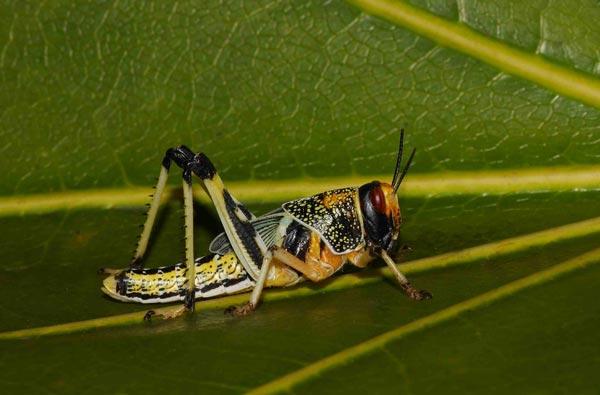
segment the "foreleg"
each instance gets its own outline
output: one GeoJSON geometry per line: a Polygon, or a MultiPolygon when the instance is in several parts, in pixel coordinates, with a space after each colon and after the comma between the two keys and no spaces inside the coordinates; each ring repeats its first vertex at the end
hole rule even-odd
{"type": "Polygon", "coordinates": [[[406,294],[408,296],[412,299],[418,300],[431,299],[432,297],[431,293],[425,290],[419,290],[413,287],[406,277],[401,273],[395,263],[385,250],[381,250],[380,254],[383,259],[390,269],[395,276],[400,286],[406,294]]]}

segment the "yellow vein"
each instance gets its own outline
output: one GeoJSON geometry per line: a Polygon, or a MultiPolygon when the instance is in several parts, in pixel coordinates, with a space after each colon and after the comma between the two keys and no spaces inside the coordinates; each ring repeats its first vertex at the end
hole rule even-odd
{"type": "MultiPolygon", "coordinates": [[[[507,239],[457,251],[426,258],[416,260],[400,265],[403,272],[410,274],[465,264],[485,259],[489,259],[525,250],[529,248],[545,245],[579,237],[600,233],[600,217],[595,218],[507,239]]],[[[312,285],[308,284],[292,289],[276,289],[265,291],[262,302],[268,302],[313,295],[320,293],[335,291],[366,285],[380,280],[382,276],[393,277],[387,268],[383,268],[337,277],[322,285],[312,285]]],[[[17,339],[38,336],[63,334],[94,329],[141,323],[146,310],[131,313],[49,326],[4,332],[0,333],[0,339],[17,339]]],[[[198,310],[221,309],[236,304],[247,302],[248,295],[242,294],[202,301],[198,305],[198,310]]],[[[166,313],[180,306],[170,306],[162,308],[154,309],[159,313],[166,313]]]]}
{"type": "Polygon", "coordinates": [[[318,361],[307,366],[254,389],[248,394],[268,394],[288,391],[298,384],[321,375],[327,371],[348,363],[355,359],[378,350],[390,342],[399,340],[410,334],[435,326],[455,318],[460,315],[502,299],[524,290],[553,280],[570,272],[582,269],[593,264],[600,262],[600,248],[599,248],[544,270],[512,282],[459,303],[375,337],[318,361]]]}
{"type": "Polygon", "coordinates": [[[424,10],[398,0],[346,0],[365,12],[382,18],[411,30],[442,45],[459,51],[496,67],[503,71],[529,80],[558,93],[578,100],[589,105],[600,108],[600,79],[584,73],[575,71],[551,62],[543,57],[510,46],[502,42],[479,33],[463,24],[451,21],[434,15],[424,10]]]}
{"type": "MultiPolygon", "coordinates": [[[[402,189],[401,196],[408,197],[417,197],[462,194],[502,194],[519,192],[585,190],[600,189],[600,166],[566,168],[565,167],[476,172],[450,172],[410,175],[402,189]]],[[[67,209],[98,208],[103,209],[117,207],[141,206],[150,201],[148,195],[153,191],[149,188],[139,187],[75,191],[6,197],[0,197],[0,217],[5,216],[44,213],[67,209]]],[[[376,179],[390,180],[391,174],[376,176],[361,176],[315,179],[304,179],[269,181],[230,182],[227,186],[240,200],[247,202],[276,203],[338,187],[357,185],[376,179]]],[[[206,195],[198,190],[196,196],[207,203],[206,195]]],[[[165,195],[165,200],[173,197],[170,189],[165,195]]]]}

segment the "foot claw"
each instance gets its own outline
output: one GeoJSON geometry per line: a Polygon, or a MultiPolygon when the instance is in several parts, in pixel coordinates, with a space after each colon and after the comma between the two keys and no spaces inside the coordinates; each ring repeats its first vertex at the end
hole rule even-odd
{"type": "Polygon", "coordinates": [[[143,320],[147,322],[150,322],[153,316],[157,314],[156,313],[154,310],[148,310],[145,314],[143,320]]]}
{"type": "Polygon", "coordinates": [[[232,306],[228,307],[225,311],[225,314],[230,314],[233,316],[245,316],[250,314],[255,311],[255,306],[251,303],[249,302],[245,304],[240,306],[232,306]]]}
{"type": "Polygon", "coordinates": [[[192,311],[184,306],[180,306],[175,308],[166,310],[162,308],[160,313],[157,313],[153,310],[147,311],[144,317],[144,321],[152,321],[153,317],[158,318],[162,320],[168,320],[177,318],[186,314],[187,313],[191,313],[192,311]]]}
{"type": "Polygon", "coordinates": [[[416,300],[425,300],[432,299],[432,294],[429,292],[425,290],[414,290],[414,292],[411,292],[409,295],[410,298],[416,300]]]}

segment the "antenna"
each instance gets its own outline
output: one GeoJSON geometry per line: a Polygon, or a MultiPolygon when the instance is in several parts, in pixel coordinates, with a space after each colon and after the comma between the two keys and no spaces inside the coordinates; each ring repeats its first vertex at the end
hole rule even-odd
{"type": "Polygon", "coordinates": [[[400,139],[395,168],[392,183],[393,187],[394,185],[394,190],[397,190],[398,186],[399,186],[398,177],[400,175],[400,171],[403,153],[404,137],[404,129],[402,128],[400,132],[400,139]]]}
{"type": "Polygon", "coordinates": [[[401,173],[400,171],[403,153],[404,137],[404,130],[402,127],[400,134],[400,140],[397,157],[392,184],[395,193],[400,187],[402,181],[406,175],[409,169],[414,156],[416,151],[416,148],[413,149],[406,164],[401,173]]]}
{"type": "Polygon", "coordinates": [[[398,189],[403,179],[407,173],[410,167],[412,161],[416,152],[416,148],[413,148],[413,149],[405,166],[397,182],[397,184],[393,184],[394,191],[397,192],[398,189]]]}

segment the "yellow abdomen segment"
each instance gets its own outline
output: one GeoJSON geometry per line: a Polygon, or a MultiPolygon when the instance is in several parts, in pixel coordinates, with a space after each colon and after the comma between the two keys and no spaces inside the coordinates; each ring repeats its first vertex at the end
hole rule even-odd
{"type": "MultiPolygon", "coordinates": [[[[129,269],[106,278],[103,283],[102,291],[111,297],[122,301],[144,303],[165,303],[183,300],[187,289],[187,270],[183,262],[172,266],[149,269],[129,269]]],[[[196,298],[208,298],[248,291],[252,289],[255,283],[246,271],[233,252],[224,255],[214,254],[199,258],[195,260],[195,278],[196,298]]],[[[299,275],[288,267],[278,262],[273,262],[267,280],[267,287],[282,287],[292,285],[299,281],[299,275]]]]}
{"type": "MultiPolygon", "coordinates": [[[[146,303],[164,303],[183,300],[187,287],[187,269],[184,264],[180,263],[172,266],[149,269],[129,269],[106,278],[103,283],[102,291],[116,299],[124,301],[146,303]]],[[[196,270],[195,282],[196,292],[196,298],[207,298],[225,294],[241,292],[251,289],[254,283],[238,260],[233,252],[224,255],[212,254],[195,260],[196,270]]]]}

